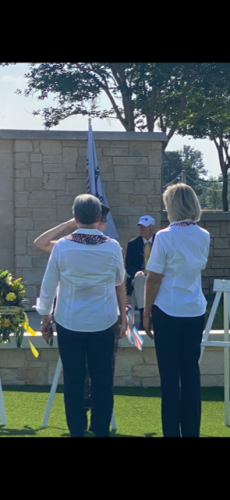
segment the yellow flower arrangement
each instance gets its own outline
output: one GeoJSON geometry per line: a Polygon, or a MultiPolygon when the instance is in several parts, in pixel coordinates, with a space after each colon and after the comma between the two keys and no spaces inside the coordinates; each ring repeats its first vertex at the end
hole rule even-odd
{"type": "Polygon", "coordinates": [[[10,333],[14,333],[16,340],[17,347],[20,347],[22,342],[24,331],[24,327],[25,317],[23,309],[24,295],[25,291],[22,282],[21,278],[13,280],[11,273],[7,271],[0,270],[0,341],[6,342],[10,342],[10,333]],[[13,303],[12,305],[8,303],[13,303]]]}
{"type": "MultiPolygon", "coordinates": [[[[0,342],[6,343],[10,341],[10,334],[13,333],[16,341],[17,348],[20,348],[22,343],[24,333],[25,329],[29,334],[35,335],[36,333],[29,325],[28,319],[23,309],[24,297],[25,291],[22,283],[22,279],[20,278],[13,280],[11,274],[7,271],[0,270],[0,342]]],[[[32,353],[37,358],[39,354],[29,339],[28,340],[32,353]]]]}
{"type": "Polygon", "coordinates": [[[6,300],[9,301],[13,301],[17,298],[16,297],[15,293],[11,292],[6,295],[6,300]]]}
{"type": "Polygon", "coordinates": [[[6,283],[9,285],[13,284],[12,283],[12,275],[13,274],[9,273],[6,279],[6,283]]]}

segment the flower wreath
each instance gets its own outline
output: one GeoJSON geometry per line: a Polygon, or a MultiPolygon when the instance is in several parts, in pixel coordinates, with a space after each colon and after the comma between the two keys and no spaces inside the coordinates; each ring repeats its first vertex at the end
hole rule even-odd
{"type": "MultiPolygon", "coordinates": [[[[16,341],[17,348],[21,348],[24,331],[26,330],[33,335],[36,333],[29,327],[28,320],[23,308],[25,291],[24,286],[22,282],[22,278],[20,278],[13,280],[12,275],[8,270],[0,270],[0,342],[6,343],[10,342],[10,334],[13,333],[16,341]]],[[[37,357],[38,353],[29,340],[29,342],[32,352],[37,357]]]]}

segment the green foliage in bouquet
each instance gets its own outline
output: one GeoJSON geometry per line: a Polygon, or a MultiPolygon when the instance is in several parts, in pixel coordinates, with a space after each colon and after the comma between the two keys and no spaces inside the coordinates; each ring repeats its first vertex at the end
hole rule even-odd
{"type": "Polygon", "coordinates": [[[13,280],[12,275],[8,271],[0,270],[0,342],[8,343],[10,340],[9,334],[13,332],[16,340],[17,347],[20,348],[22,343],[23,338],[25,317],[23,309],[23,304],[25,301],[24,296],[25,292],[23,283],[21,278],[13,280]]]}

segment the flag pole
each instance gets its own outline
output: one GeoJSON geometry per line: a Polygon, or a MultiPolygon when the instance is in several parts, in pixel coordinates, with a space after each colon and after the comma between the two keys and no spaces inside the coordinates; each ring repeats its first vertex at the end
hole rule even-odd
{"type": "MultiPolygon", "coordinates": [[[[91,123],[91,118],[88,118],[89,126],[88,132],[87,155],[86,159],[87,187],[87,192],[97,197],[105,207],[109,208],[108,202],[102,185],[102,182],[98,164],[96,151],[91,123]]],[[[112,216],[111,211],[108,214],[107,226],[105,231],[105,235],[109,236],[110,238],[117,239],[119,238],[112,216]]]]}

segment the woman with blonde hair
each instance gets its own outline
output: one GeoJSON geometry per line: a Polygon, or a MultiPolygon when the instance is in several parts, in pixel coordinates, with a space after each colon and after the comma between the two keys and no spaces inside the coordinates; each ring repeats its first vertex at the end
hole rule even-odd
{"type": "Polygon", "coordinates": [[[164,437],[199,437],[201,410],[199,361],[202,336],[205,323],[206,300],[202,292],[201,281],[201,270],[205,268],[209,252],[210,236],[208,232],[197,225],[201,215],[201,210],[198,198],[192,188],[185,184],[180,183],[168,187],[163,194],[163,200],[168,213],[169,225],[166,229],[159,231],[156,236],[147,267],[149,272],[146,282],[146,291],[144,315],[144,326],[147,334],[155,340],[155,344],[161,382],[162,400],[162,424],[164,437]],[[152,311],[153,334],[151,330],[150,315],[152,311]]]}

